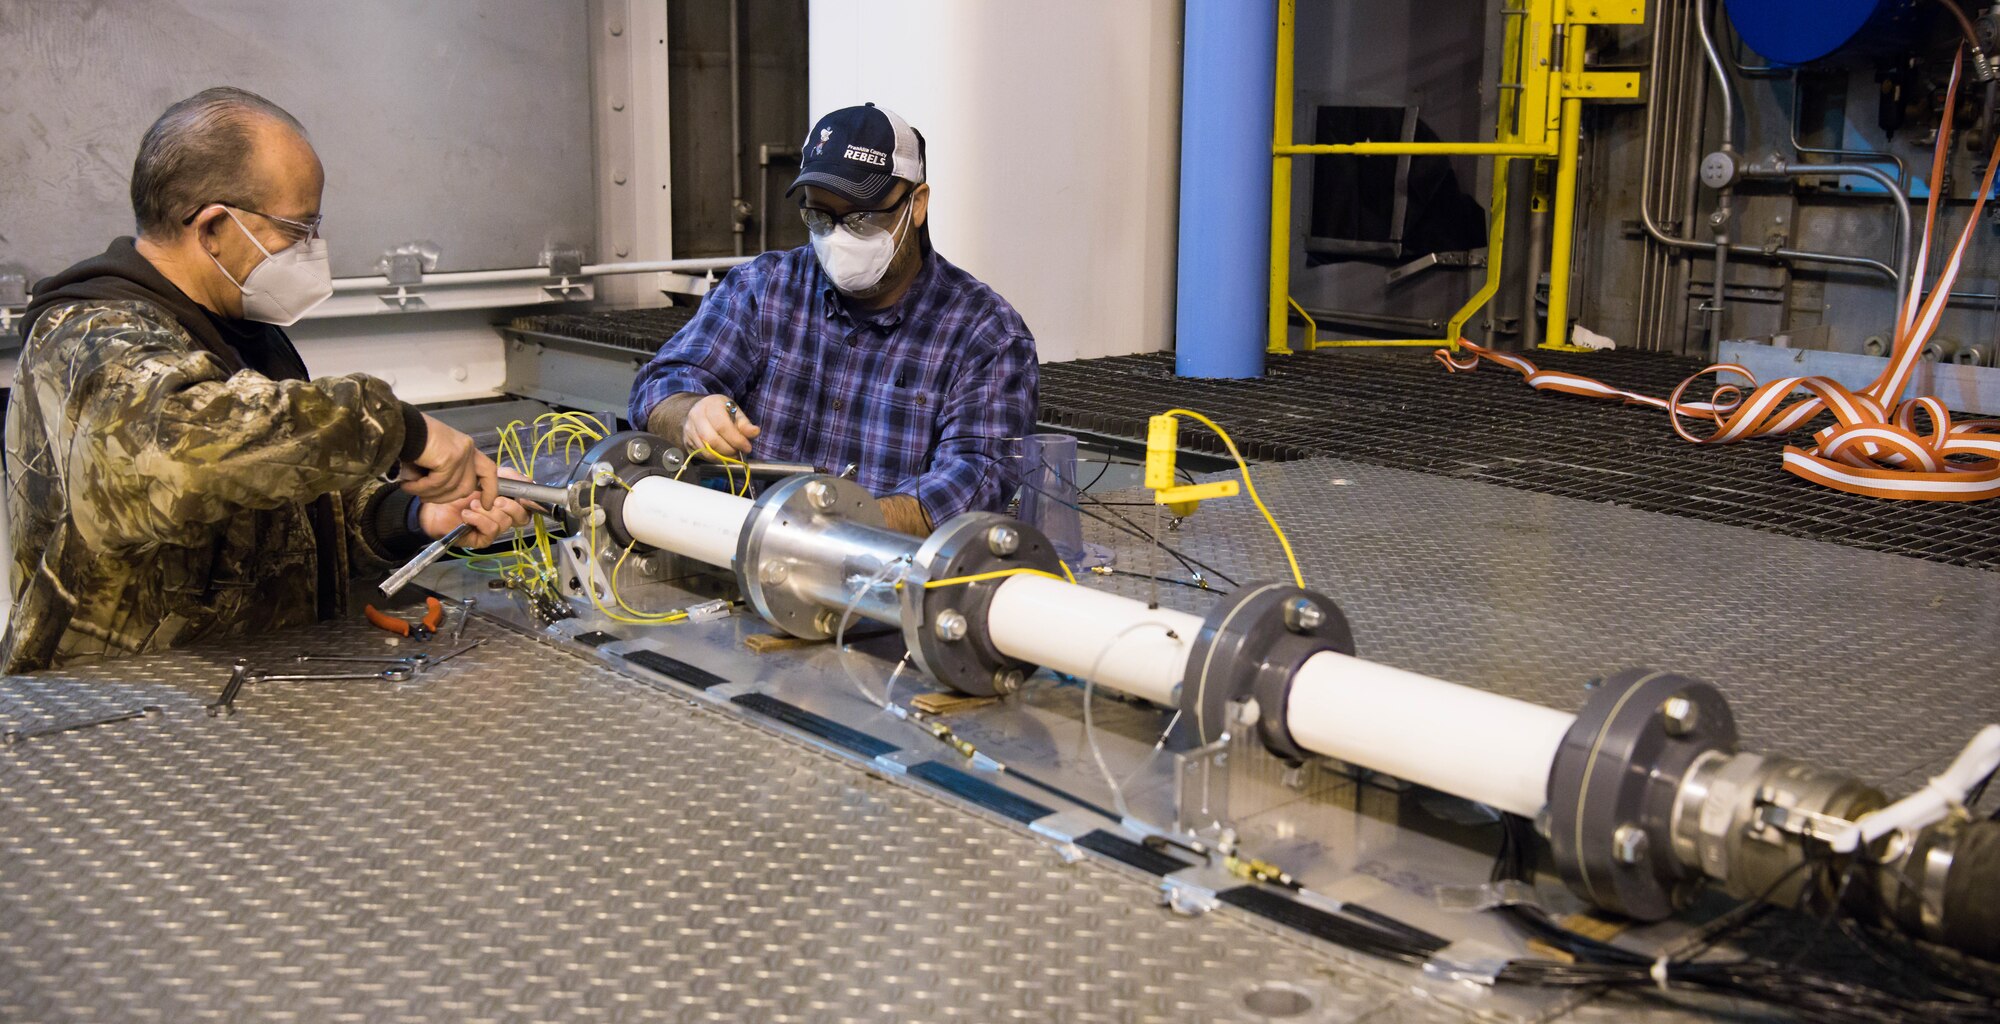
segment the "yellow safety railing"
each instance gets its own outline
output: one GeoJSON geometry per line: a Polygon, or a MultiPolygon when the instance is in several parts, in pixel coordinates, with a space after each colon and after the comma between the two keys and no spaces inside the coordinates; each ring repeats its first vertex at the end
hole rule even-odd
{"type": "Polygon", "coordinates": [[[1292,197],[1292,160],[1301,156],[1339,154],[1373,156],[1468,155],[1494,157],[1485,279],[1481,288],[1449,319],[1444,337],[1419,339],[1319,339],[1317,330],[1308,331],[1307,348],[1447,346],[1455,351],[1466,323],[1493,298],[1501,279],[1509,162],[1517,158],[1555,161],[1548,320],[1541,348],[1574,350],[1568,342],[1568,310],[1582,100],[1589,99],[1629,99],[1638,97],[1638,74],[1584,71],[1585,24],[1639,24],[1644,22],[1644,0],[1511,0],[1505,8],[1503,66],[1520,69],[1518,82],[1503,82],[1494,142],[1366,142],[1339,144],[1299,144],[1294,137],[1294,59],[1296,0],[1278,0],[1271,220],[1271,258],[1268,350],[1275,354],[1291,352],[1288,311],[1299,307],[1290,295],[1292,197]]]}

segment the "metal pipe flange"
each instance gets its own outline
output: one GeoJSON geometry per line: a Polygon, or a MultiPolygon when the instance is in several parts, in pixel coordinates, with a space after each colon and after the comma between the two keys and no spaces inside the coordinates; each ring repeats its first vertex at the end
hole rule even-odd
{"type": "Polygon", "coordinates": [[[1714,760],[1710,753],[1734,754],[1738,735],[1727,703],[1712,684],[1648,668],[1615,674],[1592,692],[1557,751],[1547,788],[1548,840],[1559,872],[1572,891],[1594,905],[1642,921],[1660,920],[1674,913],[1692,893],[1699,869],[1684,863],[1675,850],[1675,809],[1685,782],[1714,760]]]}
{"type": "Polygon", "coordinates": [[[576,507],[592,502],[604,512],[603,528],[612,547],[621,548],[635,541],[624,525],[623,505],[631,485],[651,477],[672,475],[682,469],[686,454],[659,436],[641,431],[624,431],[612,434],[592,445],[574,465],[565,486],[573,497],[566,509],[571,521],[566,524],[573,532],[579,529],[580,517],[590,514],[585,508],[576,507]],[[615,482],[592,485],[593,476],[598,466],[607,466],[625,486],[615,482]]]}
{"type": "Polygon", "coordinates": [[[970,583],[931,587],[924,584],[1013,569],[1032,569],[1059,575],[1063,566],[1052,544],[1041,533],[1013,518],[994,513],[966,513],[947,522],[919,547],[901,595],[903,632],[908,650],[919,668],[939,682],[970,695],[985,696],[1013,694],[1038,667],[1003,655],[992,643],[986,623],[992,596],[1008,577],[970,583]]]}
{"type": "Polygon", "coordinates": [[[1199,744],[1213,743],[1230,729],[1228,705],[1254,699],[1259,709],[1256,728],[1266,748],[1284,760],[1298,764],[1314,756],[1294,742],[1286,721],[1292,679],[1309,658],[1326,650],[1353,656],[1355,649],[1351,630],[1341,610],[1329,597],[1288,584],[1268,583],[1239,588],[1212,607],[1190,651],[1180,690],[1181,730],[1191,733],[1199,744]]]}

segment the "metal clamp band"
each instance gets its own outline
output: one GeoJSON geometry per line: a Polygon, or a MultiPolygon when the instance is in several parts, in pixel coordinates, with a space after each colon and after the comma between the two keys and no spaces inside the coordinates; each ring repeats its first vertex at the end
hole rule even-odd
{"type": "MultiPolygon", "coordinates": [[[[760,616],[795,637],[822,640],[836,633],[843,595],[905,556],[914,539],[890,532],[874,496],[854,481],[823,475],[789,477],[759,495],[738,541],[735,562],[739,585],[747,602],[760,616]],[[874,544],[849,546],[825,540],[827,534],[850,524],[865,528],[874,544]]],[[[875,586],[894,587],[894,578],[884,575],[875,586]]]]}

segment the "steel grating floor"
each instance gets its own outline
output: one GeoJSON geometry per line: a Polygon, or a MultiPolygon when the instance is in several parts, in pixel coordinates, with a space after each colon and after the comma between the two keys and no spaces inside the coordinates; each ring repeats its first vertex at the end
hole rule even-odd
{"type": "Polygon", "coordinates": [[[684,305],[652,308],[571,313],[535,314],[516,318],[507,325],[511,331],[532,336],[538,334],[587,341],[651,354],[690,320],[698,308],[697,302],[684,305]]]}
{"type": "MultiPolygon", "coordinates": [[[[1216,416],[1250,458],[1273,460],[1330,457],[1606,503],[1981,569],[2000,569],[2000,501],[1973,503],[1890,502],[1838,493],[1791,476],[1780,469],[1781,438],[1710,447],[1684,443],[1659,411],[1533,391],[1511,370],[1489,363],[1472,373],[1449,374],[1426,353],[1328,350],[1273,360],[1264,380],[1235,381],[1176,378],[1170,353],[1045,364],[1041,370],[1042,419],[1056,425],[1143,440],[1148,417],[1176,404],[1216,416]]],[[[1665,396],[1702,363],[1635,351],[1584,355],[1535,353],[1537,365],[1595,376],[1619,387],[1665,396]]],[[[1181,431],[1184,445],[1219,453],[1221,445],[1191,426],[1181,431]]]]}

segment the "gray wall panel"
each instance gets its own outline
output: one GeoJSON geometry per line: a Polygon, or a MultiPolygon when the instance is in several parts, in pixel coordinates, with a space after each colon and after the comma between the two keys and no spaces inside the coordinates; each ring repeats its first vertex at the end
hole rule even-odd
{"type": "Polygon", "coordinates": [[[531,266],[549,241],[589,246],[594,235],[586,5],[572,0],[482,0],[478,2],[179,0],[0,0],[0,177],[0,264],[45,275],[133,230],[127,189],[131,163],[145,128],[170,103],[209,85],[234,84],[261,93],[294,113],[307,127],[328,170],[324,210],[336,275],[368,275],[384,249],[425,238],[443,247],[440,271],[531,266]]]}

